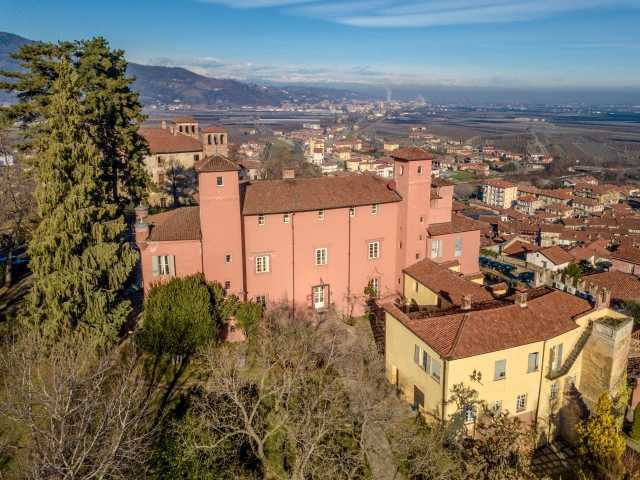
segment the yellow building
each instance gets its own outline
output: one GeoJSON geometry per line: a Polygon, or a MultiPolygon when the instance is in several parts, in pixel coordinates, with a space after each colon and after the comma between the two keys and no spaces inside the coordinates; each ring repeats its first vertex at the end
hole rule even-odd
{"type": "MultiPolygon", "coordinates": [[[[413,296],[407,290],[415,287],[415,277],[405,271],[405,296],[426,303],[422,305],[385,304],[383,308],[385,315],[385,357],[387,377],[404,399],[427,416],[446,418],[456,412],[456,406],[450,402],[453,385],[462,384],[475,389],[489,408],[504,410],[536,425],[543,441],[559,433],[570,441],[575,423],[575,391],[588,406],[592,406],[603,392],[613,392],[626,381],[626,364],[633,322],[630,318],[608,307],[609,295],[607,289],[594,290],[595,304],[563,291],[542,287],[499,299],[472,301],[469,294],[458,304],[434,309],[435,299],[443,296],[419,282],[417,295],[413,296]]],[[[478,413],[471,410],[466,412],[468,427],[472,429],[478,413]]]]}
{"type": "Polygon", "coordinates": [[[482,186],[482,200],[489,205],[501,208],[511,208],[516,201],[518,196],[518,189],[517,185],[507,181],[499,179],[493,179],[485,182],[482,186]]]}

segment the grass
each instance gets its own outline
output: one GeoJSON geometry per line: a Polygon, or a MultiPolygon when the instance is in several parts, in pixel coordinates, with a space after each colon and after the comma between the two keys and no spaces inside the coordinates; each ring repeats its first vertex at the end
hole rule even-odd
{"type": "Polygon", "coordinates": [[[466,171],[454,171],[449,177],[449,179],[455,182],[464,182],[472,180],[476,177],[475,176],[472,172],[466,171]]]}

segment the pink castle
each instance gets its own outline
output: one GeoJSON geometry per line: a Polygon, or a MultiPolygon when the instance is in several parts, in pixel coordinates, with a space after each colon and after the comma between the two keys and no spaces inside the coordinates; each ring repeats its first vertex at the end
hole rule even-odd
{"type": "Polygon", "coordinates": [[[367,285],[380,297],[391,297],[402,291],[403,269],[425,258],[457,269],[462,275],[473,276],[479,273],[480,228],[477,222],[452,213],[453,185],[431,179],[432,156],[419,148],[410,147],[393,151],[394,181],[371,175],[358,175],[261,181],[247,181],[238,165],[221,156],[209,156],[198,163],[199,206],[180,208],[148,217],[145,208],[137,209],[136,240],[140,250],[145,292],[154,283],[175,276],[184,276],[202,272],[208,280],[220,282],[231,293],[266,304],[285,302],[296,308],[326,309],[333,306],[339,311],[361,314],[367,285]]]}

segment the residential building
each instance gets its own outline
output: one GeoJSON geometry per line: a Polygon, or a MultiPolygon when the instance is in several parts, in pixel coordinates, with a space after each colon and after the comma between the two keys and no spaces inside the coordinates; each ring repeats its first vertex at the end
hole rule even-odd
{"type": "Polygon", "coordinates": [[[509,209],[516,202],[518,193],[518,186],[508,181],[497,179],[485,181],[482,187],[482,199],[484,203],[495,207],[509,209]]]}
{"type": "Polygon", "coordinates": [[[140,250],[144,286],[147,291],[154,282],[202,271],[208,280],[221,282],[230,293],[270,304],[285,302],[295,307],[308,307],[320,310],[331,307],[344,311],[363,312],[365,287],[374,281],[379,297],[394,296],[402,290],[403,269],[427,257],[438,263],[456,261],[463,276],[479,274],[480,227],[477,222],[452,213],[453,189],[451,185],[434,186],[438,198],[432,198],[431,155],[418,148],[406,148],[392,152],[395,179],[390,180],[369,174],[259,181],[245,181],[238,165],[223,157],[208,157],[198,164],[199,207],[180,208],[166,214],[147,216],[140,210],[136,236],[140,250]]]}
{"type": "Polygon", "coordinates": [[[555,272],[564,270],[568,265],[574,261],[574,257],[568,252],[556,245],[536,251],[527,253],[526,258],[527,263],[543,269],[555,272]]]}

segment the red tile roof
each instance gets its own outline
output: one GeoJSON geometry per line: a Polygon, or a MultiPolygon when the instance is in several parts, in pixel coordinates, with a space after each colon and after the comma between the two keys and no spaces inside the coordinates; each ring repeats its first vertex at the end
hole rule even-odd
{"type": "Polygon", "coordinates": [[[178,116],[180,117],[176,117],[172,120],[176,123],[198,123],[193,116],[178,116]]]}
{"type": "Polygon", "coordinates": [[[538,254],[539,253],[543,255],[552,262],[556,265],[573,262],[574,258],[571,254],[560,247],[556,245],[557,246],[553,246],[539,250],[538,254]]]}
{"type": "Polygon", "coordinates": [[[381,204],[401,201],[401,197],[392,187],[392,183],[375,175],[351,175],[339,176],[259,181],[247,184],[245,194],[243,209],[243,215],[253,215],[294,212],[353,207],[376,204],[381,204]]]}
{"type": "Polygon", "coordinates": [[[598,273],[582,277],[587,281],[611,290],[611,299],[621,301],[640,301],[640,279],[633,275],[617,271],[610,271],[608,272],[598,273]]]}
{"type": "Polygon", "coordinates": [[[415,147],[406,147],[395,150],[389,154],[390,156],[395,159],[407,161],[428,160],[433,160],[434,156],[422,149],[415,147]]]}
{"type": "Polygon", "coordinates": [[[640,265],[640,248],[637,248],[625,245],[621,245],[618,249],[611,253],[611,258],[612,258],[636,265],[640,265]]]}
{"type": "Polygon", "coordinates": [[[470,295],[473,303],[489,301],[493,299],[492,295],[480,285],[465,279],[460,275],[428,259],[425,259],[403,270],[408,275],[441,297],[455,305],[462,305],[462,296],[470,295]]]}
{"type": "Polygon", "coordinates": [[[207,126],[202,128],[199,130],[203,133],[226,133],[227,131],[224,126],[220,125],[209,125],[207,126]]]}
{"type": "Polygon", "coordinates": [[[199,207],[195,206],[183,207],[157,214],[148,216],[144,221],[150,226],[149,241],[173,241],[200,240],[201,238],[199,207]]]}
{"type": "Polygon", "coordinates": [[[441,223],[429,225],[428,229],[428,233],[433,237],[455,233],[467,232],[468,231],[480,230],[483,228],[483,224],[479,222],[464,216],[453,213],[451,222],[441,223]]]}
{"type": "Polygon", "coordinates": [[[201,159],[196,165],[196,171],[201,172],[213,172],[236,171],[240,170],[240,167],[235,163],[225,157],[218,155],[214,155],[201,159]]]}
{"type": "Polygon", "coordinates": [[[504,188],[502,189],[515,187],[517,186],[513,183],[509,182],[505,180],[499,179],[492,179],[485,181],[484,184],[498,188],[504,188]]]}
{"type": "Polygon", "coordinates": [[[405,314],[393,304],[387,304],[383,306],[386,311],[404,325],[443,357],[449,359],[459,359],[507,349],[549,339],[578,328],[574,318],[593,309],[588,301],[561,291],[545,289],[540,295],[527,301],[525,308],[509,301],[495,301],[468,311],[457,310],[456,313],[431,316],[423,313],[413,314],[405,314]]]}
{"type": "Polygon", "coordinates": [[[179,133],[173,134],[169,129],[155,128],[148,128],[144,127],[139,129],[139,133],[148,143],[151,154],[171,153],[198,152],[202,152],[202,144],[195,138],[179,133]]]}

